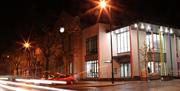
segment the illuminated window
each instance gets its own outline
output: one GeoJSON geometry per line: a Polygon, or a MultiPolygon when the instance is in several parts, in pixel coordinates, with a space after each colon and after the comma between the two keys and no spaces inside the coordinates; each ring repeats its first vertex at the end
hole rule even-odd
{"type": "Polygon", "coordinates": [[[93,78],[97,78],[98,76],[98,60],[93,60],[91,61],[87,61],[86,63],[86,67],[87,77],[93,78]]]}
{"type": "Polygon", "coordinates": [[[146,37],[146,42],[148,49],[150,48],[151,50],[151,53],[150,50],[149,50],[148,50],[150,54],[149,56],[152,57],[152,56],[154,54],[154,60],[155,64],[153,67],[153,62],[150,61],[152,61],[151,59],[148,63],[148,67],[152,70],[152,72],[156,71],[155,72],[161,73],[161,68],[160,55],[161,57],[160,52],[160,48],[162,48],[162,53],[163,51],[162,56],[162,60],[163,58],[162,63],[162,64],[164,68],[165,71],[166,61],[167,61],[166,58],[166,48],[165,43],[166,45],[165,36],[161,35],[161,36],[157,33],[152,34],[149,32],[147,32],[146,37]],[[160,47],[160,42],[162,43],[162,47],[160,47]],[[152,50],[154,50],[154,53],[152,54],[152,50]],[[161,38],[161,42],[160,40],[161,38]]]}
{"type": "Polygon", "coordinates": [[[165,39],[163,35],[160,36],[159,34],[153,34],[152,36],[151,33],[148,32],[146,35],[146,43],[148,48],[151,48],[152,50],[153,46],[154,46],[154,50],[155,52],[160,52],[160,37],[161,37],[161,42],[162,42],[162,49],[164,54],[166,52],[166,46],[165,46],[166,41],[164,40],[165,39]],[[154,39],[152,40],[152,39],[154,39]],[[152,38],[153,37],[153,38],[152,38]]]}
{"type": "Polygon", "coordinates": [[[131,70],[130,72],[131,68],[130,70],[130,64],[128,63],[124,63],[126,64],[121,64],[120,67],[120,77],[122,78],[126,78],[130,77],[131,73],[130,74],[131,70]]]}
{"type": "Polygon", "coordinates": [[[116,31],[117,39],[117,48],[118,52],[117,50],[118,53],[129,52],[130,50],[130,38],[129,34],[128,27],[123,28],[119,29],[118,30],[118,34],[116,31]]]}

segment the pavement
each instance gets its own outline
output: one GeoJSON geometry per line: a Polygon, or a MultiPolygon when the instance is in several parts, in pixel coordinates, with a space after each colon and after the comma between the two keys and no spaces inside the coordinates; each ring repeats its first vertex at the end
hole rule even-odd
{"type": "Polygon", "coordinates": [[[113,85],[111,81],[79,81],[71,85],[54,85],[51,87],[63,88],[67,88],[72,87],[70,88],[83,87],[105,87],[109,86],[122,85],[128,83],[127,81],[115,81],[113,85]]]}

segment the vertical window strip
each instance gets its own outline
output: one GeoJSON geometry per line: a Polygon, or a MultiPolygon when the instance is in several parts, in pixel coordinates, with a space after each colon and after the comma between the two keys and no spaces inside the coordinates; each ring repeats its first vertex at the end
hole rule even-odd
{"type": "Polygon", "coordinates": [[[118,51],[119,54],[120,50],[120,35],[118,33],[117,37],[117,41],[118,45],[117,47],[118,51]]]}
{"type": "Polygon", "coordinates": [[[127,32],[128,36],[127,35],[128,41],[127,40],[128,43],[128,51],[130,51],[130,40],[129,31],[127,32]]]}
{"type": "Polygon", "coordinates": [[[129,35],[129,31],[128,31],[121,29],[121,32],[120,30],[121,33],[118,33],[117,36],[117,45],[118,49],[117,47],[118,53],[126,52],[130,51],[130,42],[129,44],[130,40],[129,35]],[[122,31],[123,31],[124,32],[122,32],[122,31]]]}
{"type": "Polygon", "coordinates": [[[163,53],[166,53],[166,38],[168,38],[163,35],[163,51],[164,49],[163,53]]]}
{"type": "Polygon", "coordinates": [[[125,40],[126,38],[126,43],[124,44],[126,44],[125,48],[126,46],[126,51],[128,51],[128,32],[127,31],[126,36],[125,40]]]}
{"type": "Polygon", "coordinates": [[[155,40],[156,42],[156,38],[154,34],[153,34],[152,38],[153,36],[153,42],[154,46],[153,44],[154,48],[154,52],[156,49],[156,44],[155,40]]]}
{"type": "Polygon", "coordinates": [[[124,52],[124,33],[122,33],[122,52],[124,52]]]}

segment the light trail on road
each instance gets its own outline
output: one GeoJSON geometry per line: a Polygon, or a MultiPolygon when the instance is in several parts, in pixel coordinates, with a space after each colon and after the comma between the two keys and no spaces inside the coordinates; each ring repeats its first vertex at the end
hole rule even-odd
{"type": "Polygon", "coordinates": [[[45,86],[40,86],[29,84],[24,83],[20,83],[8,81],[2,81],[1,79],[0,84],[0,86],[3,88],[9,89],[13,89],[15,91],[30,91],[32,90],[28,90],[19,88],[20,87],[29,87],[33,89],[35,88],[36,89],[42,89],[40,90],[36,90],[39,91],[45,90],[52,91],[73,91],[71,90],[62,89],[58,88],[54,88],[45,86]],[[12,86],[7,86],[10,85],[12,86]],[[17,87],[12,87],[15,86],[17,87]],[[17,89],[19,90],[16,90],[17,89]]]}

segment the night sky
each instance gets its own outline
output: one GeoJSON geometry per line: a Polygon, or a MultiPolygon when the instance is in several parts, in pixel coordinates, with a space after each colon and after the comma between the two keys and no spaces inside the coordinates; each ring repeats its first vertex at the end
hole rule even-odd
{"type": "MultiPolygon", "coordinates": [[[[80,15],[78,14],[83,13],[87,10],[93,6],[88,0],[14,0],[10,1],[6,0],[5,2],[1,1],[0,10],[0,53],[4,51],[17,41],[18,41],[23,38],[21,36],[26,37],[31,31],[32,30],[32,26],[35,25],[42,24],[47,22],[51,25],[54,24],[59,14],[62,10],[64,10],[73,15],[80,15]]],[[[115,4],[118,6],[122,6],[123,12],[117,12],[116,16],[121,16],[119,20],[128,20],[128,18],[125,16],[139,18],[155,21],[166,25],[176,26],[174,27],[180,27],[180,22],[179,24],[180,18],[180,6],[176,0],[167,0],[169,1],[163,0],[111,0],[116,2],[115,4]]],[[[86,23],[87,22],[91,22],[93,21],[88,21],[88,19],[84,19],[86,23]]]]}

